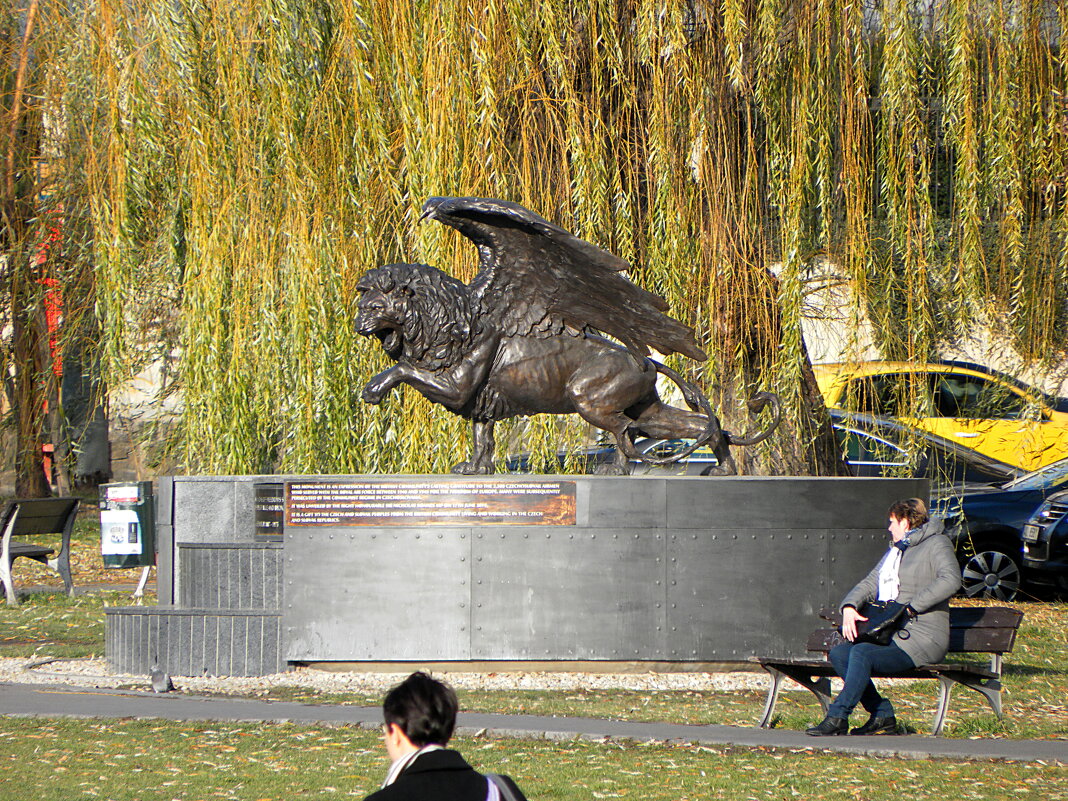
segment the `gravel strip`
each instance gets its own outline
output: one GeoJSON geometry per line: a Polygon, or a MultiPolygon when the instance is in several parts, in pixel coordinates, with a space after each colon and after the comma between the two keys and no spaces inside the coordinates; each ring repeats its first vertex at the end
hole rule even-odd
{"type": "MultiPolygon", "coordinates": [[[[699,690],[729,691],[740,690],[767,690],[768,678],[765,674],[748,671],[717,673],[670,673],[606,674],[554,672],[450,672],[434,671],[435,676],[462,690],[541,690],[620,689],[640,691],[699,690]]],[[[256,696],[276,687],[296,687],[331,693],[364,693],[379,696],[407,676],[410,671],[394,673],[372,672],[336,672],[297,667],[294,671],[256,677],[172,677],[177,690],[190,693],[217,693],[240,696],[256,696]]],[[[35,660],[23,658],[0,658],[0,682],[46,684],[67,684],[97,688],[149,688],[148,676],[118,673],[110,669],[104,659],[81,659],[35,660]]]]}

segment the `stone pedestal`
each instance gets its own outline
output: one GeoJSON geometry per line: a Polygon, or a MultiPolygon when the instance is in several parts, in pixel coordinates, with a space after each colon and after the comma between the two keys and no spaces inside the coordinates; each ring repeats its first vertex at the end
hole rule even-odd
{"type": "Polygon", "coordinates": [[[108,610],[108,660],[125,671],[146,672],[155,661],[174,674],[258,675],[303,662],[375,662],[614,661],[667,663],[743,661],[753,654],[801,656],[820,607],[836,603],[886,548],[886,510],[893,500],[927,494],[926,482],[911,479],[534,476],[454,476],[178,477],[160,482],[160,606],[108,610]],[[257,509],[257,498],[287,489],[285,522],[257,509]]]}

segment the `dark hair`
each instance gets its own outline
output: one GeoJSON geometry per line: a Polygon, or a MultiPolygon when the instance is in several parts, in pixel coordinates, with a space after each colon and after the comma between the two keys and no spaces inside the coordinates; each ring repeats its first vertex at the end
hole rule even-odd
{"type": "Polygon", "coordinates": [[[424,672],[419,671],[412,674],[386,694],[383,703],[385,725],[396,724],[414,745],[421,747],[429,744],[446,745],[453,734],[458,707],[457,695],[449,685],[432,678],[424,672]]]}
{"type": "Polygon", "coordinates": [[[897,501],[890,506],[888,515],[899,520],[907,520],[910,530],[922,525],[930,519],[927,507],[924,500],[917,498],[897,501]]]}

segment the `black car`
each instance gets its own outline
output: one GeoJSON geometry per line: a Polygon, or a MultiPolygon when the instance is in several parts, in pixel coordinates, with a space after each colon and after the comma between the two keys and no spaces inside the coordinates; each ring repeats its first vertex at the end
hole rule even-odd
{"type": "Polygon", "coordinates": [[[970,488],[960,493],[948,495],[935,504],[933,511],[946,518],[947,530],[954,542],[962,565],[963,591],[966,596],[1011,600],[1024,585],[1037,582],[1042,578],[1035,565],[1025,558],[1024,543],[1024,526],[1038,513],[1045,501],[1060,491],[1068,489],[1068,458],[1001,485],[987,488],[970,488]]]}
{"type": "Polygon", "coordinates": [[[985,486],[1002,483],[1026,475],[1024,470],[992,458],[939,436],[888,418],[830,408],[829,413],[844,458],[852,475],[864,477],[881,477],[892,476],[930,479],[933,493],[940,494],[952,488],[974,485],[985,486]]]}
{"type": "Polygon", "coordinates": [[[1041,504],[1025,525],[1023,531],[1023,565],[1026,572],[1037,583],[1052,585],[1063,591],[1068,590],[1068,491],[1061,491],[1050,496],[1041,504]]]}
{"type": "MultiPolygon", "coordinates": [[[[891,476],[929,478],[937,492],[964,486],[1000,484],[1023,475],[1024,471],[937,436],[889,419],[832,409],[828,412],[850,474],[860,477],[876,477],[891,476]]],[[[703,447],[676,463],[657,465],[631,460],[630,475],[710,475],[718,462],[711,448],[703,447]]],[[[556,464],[559,470],[572,464],[579,472],[590,474],[606,472],[614,462],[617,451],[613,443],[583,448],[575,452],[562,451],[556,454],[556,464]]],[[[693,444],[690,439],[639,439],[635,443],[636,450],[663,459],[693,444]]],[[[530,473],[532,468],[530,454],[520,454],[506,459],[505,470],[515,473],[530,473]]]]}
{"type": "MultiPolygon", "coordinates": [[[[718,461],[711,448],[701,447],[689,456],[674,463],[657,465],[631,459],[628,469],[630,475],[708,475],[710,470],[718,466],[718,461]]],[[[573,468],[582,474],[600,474],[609,472],[616,460],[616,446],[612,444],[601,444],[580,449],[576,451],[559,451],[555,456],[555,467],[561,471],[573,468]]],[[[658,458],[666,458],[693,444],[693,439],[672,439],[666,440],[647,438],[635,439],[634,446],[637,451],[658,458]]],[[[505,462],[505,471],[513,473],[531,473],[535,467],[530,454],[524,453],[508,457],[505,462]]]]}

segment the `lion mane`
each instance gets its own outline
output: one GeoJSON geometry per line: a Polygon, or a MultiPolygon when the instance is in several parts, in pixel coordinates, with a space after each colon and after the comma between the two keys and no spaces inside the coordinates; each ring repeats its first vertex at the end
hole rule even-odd
{"type": "Polygon", "coordinates": [[[430,370],[440,370],[456,364],[470,351],[477,326],[469,289],[466,285],[434,267],[418,263],[396,263],[369,270],[359,281],[361,289],[376,289],[385,294],[403,293],[407,298],[403,329],[403,353],[397,358],[430,370]]]}

